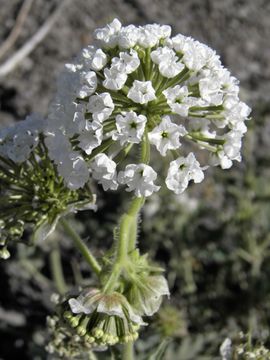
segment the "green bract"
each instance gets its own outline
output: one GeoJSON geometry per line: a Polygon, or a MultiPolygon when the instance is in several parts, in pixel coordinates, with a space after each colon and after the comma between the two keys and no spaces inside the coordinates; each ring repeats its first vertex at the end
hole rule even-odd
{"type": "Polygon", "coordinates": [[[39,142],[27,160],[17,163],[0,155],[0,193],[1,197],[0,210],[1,257],[6,259],[9,255],[6,247],[9,241],[17,241],[22,239],[25,229],[31,228],[34,233],[34,240],[40,239],[43,240],[53,232],[60,217],[72,212],[80,210],[91,209],[95,208],[94,202],[95,198],[92,194],[88,185],[78,191],[73,191],[66,187],[62,179],[57,173],[55,167],[48,158],[46,147],[43,142],[42,136],[40,136],[39,142]]]}

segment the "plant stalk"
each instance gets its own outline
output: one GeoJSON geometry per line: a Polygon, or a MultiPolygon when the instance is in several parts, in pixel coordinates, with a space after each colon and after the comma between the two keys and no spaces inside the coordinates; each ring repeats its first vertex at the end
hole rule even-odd
{"type": "Polygon", "coordinates": [[[128,342],[127,344],[123,345],[122,360],[132,360],[136,359],[134,357],[134,343],[132,342],[128,342]]]}
{"type": "Polygon", "coordinates": [[[81,253],[82,255],[90,266],[92,270],[96,273],[98,277],[101,271],[101,268],[98,262],[89,249],[85,244],[81,238],[74,230],[66,220],[62,218],[61,220],[60,220],[63,227],[67,234],[73,241],[76,246],[81,253]]]}
{"type": "Polygon", "coordinates": [[[130,206],[126,213],[122,216],[120,220],[119,231],[119,238],[116,244],[116,259],[110,276],[104,288],[104,292],[108,292],[113,291],[117,282],[122,271],[128,263],[128,254],[135,248],[137,235],[138,215],[144,203],[145,199],[142,197],[135,197],[131,202],[130,206]]]}
{"type": "Polygon", "coordinates": [[[57,290],[61,295],[65,294],[67,290],[67,286],[65,280],[62,266],[61,257],[58,244],[56,244],[52,250],[50,254],[50,266],[53,279],[55,285],[57,290]]]}

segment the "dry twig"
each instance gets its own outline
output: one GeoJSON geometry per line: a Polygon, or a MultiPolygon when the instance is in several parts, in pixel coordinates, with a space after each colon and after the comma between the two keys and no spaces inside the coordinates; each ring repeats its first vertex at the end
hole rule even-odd
{"type": "Polygon", "coordinates": [[[47,35],[52,28],[61,13],[63,9],[67,4],[71,0],[63,0],[61,3],[52,14],[44,23],[32,38],[27,42],[12,56],[2,65],[0,67],[0,78],[2,78],[9,74],[19,63],[33,51],[36,47],[47,35]]]}
{"type": "Polygon", "coordinates": [[[0,59],[2,58],[13,45],[17,39],[28,15],[32,4],[34,0],[24,0],[19,13],[14,26],[8,37],[6,39],[2,44],[0,48],[0,59]]]}

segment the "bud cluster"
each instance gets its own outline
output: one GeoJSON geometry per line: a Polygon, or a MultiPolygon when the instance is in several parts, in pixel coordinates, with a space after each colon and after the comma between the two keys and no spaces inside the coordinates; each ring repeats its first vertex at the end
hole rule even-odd
{"type": "Polygon", "coordinates": [[[106,348],[100,347],[95,347],[93,343],[91,343],[84,337],[78,335],[75,330],[71,327],[67,327],[60,316],[55,315],[47,318],[47,325],[50,335],[50,341],[46,347],[47,352],[50,354],[55,355],[57,354],[57,358],[71,359],[75,358],[84,359],[89,359],[89,352],[93,350],[106,350],[106,348]]]}
{"type": "Polygon", "coordinates": [[[34,229],[36,237],[44,238],[50,234],[54,229],[59,217],[67,213],[76,211],[80,209],[93,208],[93,197],[87,185],[78,191],[74,191],[66,187],[62,178],[58,175],[55,167],[48,157],[48,152],[44,142],[42,131],[45,124],[45,120],[32,116],[14,126],[15,127],[5,129],[0,132],[0,194],[1,198],[0,209],[0,233],[1,239],[0,248],[0,255],[3,259],[9,257],[9,253],[6,247],[9,240],[19,240],[22,238],[25,228],[30,227],[34,229]]]}
{"type": "Polygon", "coordinates": [[[229,360],[233,359],[238,360],[250,360],[254,359],[259,360],[268,360],[270,357],[270,351],[261,341],[255,340],[251,337],[251,334],[245,334],[242,332],[240,332],[233,342],[229,337],[225,339],[220,347],[220,354],[223,360],[229,360]]]}
{"type": "MultiPolygon", "coordinates": [[[[67,294],[65,299],[59,306],[59,317],[62,325],[70,335],[70,339],[76,336],[80,337],[82,342],[94,348],[104,349],[108,346],[133,342],[138,338],[141,326],[147,325],[142,318],[144,316],[151,316],[159,310],[164,295],[170,296],[168,285],[166,280],[163,276],[158,274],[162,269],[149,265],[146,255],[140,256],[139,251],[135,250],[130,254],[129,263],[125,270],[119,278],[115,285],[114,289],[106,290],[109,278],[112,271],[109,258],[105,257],[103,260],[108,265],[103,267],[100,277],[101,283],[104,283],[103,289],[88,287],[75,292],[75,294],[67,294]]],[[[56,348],[55,351],[59,352],[56,348]]]]}
{"type": "Polygon", "coordinates": [[[96,288],[88,288],[83,291],[75,298],[71,298],[62,304],[62,315],[68,325],[73,328],[77,335],[83,337],[85,341],[95,347],[111,346],[120,343],[126,343],[131,341],[135,341],[138,337],[138,331],[141,325],[146,325],[138,314],[136,314],[124,295],[116,291],[109,294],[107,294],[96,288]]]}

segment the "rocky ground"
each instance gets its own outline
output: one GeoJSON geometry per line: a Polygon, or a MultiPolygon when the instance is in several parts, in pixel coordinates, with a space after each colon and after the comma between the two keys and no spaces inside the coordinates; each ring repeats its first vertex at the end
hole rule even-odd
{"type": "MultiPolygon", "coordinates": [[[[54,93],[56,77],[64,63],[69,61],[83,46],[91,42],[93,29],[102,26],[116,16],[125,24],[131,23],[142,24],[155,22],[169,24],[173,27],[173,32],[190,35],[214,48],[221,56],[224,63],[241,82],[242,86],[242,98],[248,101],[252,106],[262,103],[267,103],[270,91],[270,48],[268,43],[270,36],[270,0],[159,0],[85,0],[68,1],[69,2],[46,38],[34,50],[29,56],[19,63],[15,70],[0,79],[0,126],[10,122],[24,118],[30,112],[39,112],[46,114],[49,102],[54,93]]],[[[34,0],[26,21],[15,44],[0,61],[1,65],[33,35],[61,1],[53,0],[34,0]]],[[[0,43],[11,31],[22,2],[21,0],[0,0],[0,43]]]]}

